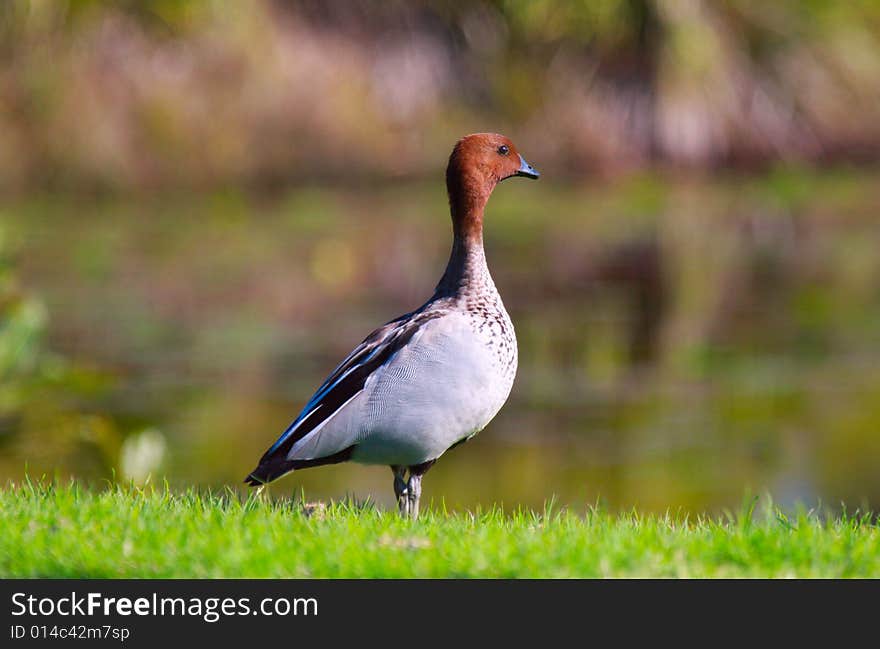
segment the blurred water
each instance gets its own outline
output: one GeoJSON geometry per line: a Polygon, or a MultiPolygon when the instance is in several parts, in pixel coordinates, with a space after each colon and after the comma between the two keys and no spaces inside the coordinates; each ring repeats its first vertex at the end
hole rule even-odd
{"type": "MultiPolygon", "coordinates": [[[[640,176],[608,186],[505,182],[488,209],[486,243],[490,266],[517,328],[521,368],[508,405],[481,435],[443,458],[425,479],[425,498],[451,507],[541,505],[551,497],[574,507],[601,501],[615,508],[710,510],[737,506],[746,492],[769,490],[779,501],[871,506],[880,503],[880,273],[877,175],[871,172],[775,172],[763,177],[708,181],[640,176]]],[[[99,481],[134,465],[179,485],[238,485],[332,367],[375,326],[420,304],[431,292],[444,267],[451,235],[441,182],[362,187],[302,188],[269,197],[230,192],[130,199],[47,196],[5,201],[0,211],[20,290],[47,307],[46,331],[39,368],[0,393],[0,479],[47,472],[99,481]]],[[[272,486],[273,494],[303,490],[309,500],[354,495],[391,504],[391,474],[386,468],[340,465],[299,472],[272,486]]]]}

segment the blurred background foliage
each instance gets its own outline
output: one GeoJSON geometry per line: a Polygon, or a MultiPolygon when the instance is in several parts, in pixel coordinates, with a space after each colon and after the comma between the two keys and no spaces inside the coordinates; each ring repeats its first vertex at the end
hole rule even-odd
{"type": "MultiPolygon", "coordinates": [[[[772,491],[780,502],[880,503],[880,276],[877,165],[880,148],[880,1],[641,0],[444,2],[143,0],[11,0],[0,5],[0,477],[18,479],[27,470],[99,479],[167,476],[175,484],[237,484],[339,358],[376,325],[421,303],[441,273],[450,241],[441,171],[453,142],[464,133],[485,130],[507,132],[544,175],[538,183],[504,183],[490,203],[486,239],[493,272],[518,330],[522,367],[510,402],[484,434],[434,467],[425,494],[458,506],[495,503],[539,505],[553,493],[566,503],[605,501],[612,506],[712,510],[738,504],[745,489],[772,491]]],[[[382,469],[341,466],[299,473],[277,489],[305,488],[309,497],[389,492],[388,475],[382,469]]]]}
{"type": "Polygon", "coordinates": [[[548,170],[574,177],[588,169],[612,174],[661,162],[698,168],[773,162],[875,158],[880,148],[880,3],[873,1],[640,0],[445,2],[314,1],[229,3],[214,0],[8,0],[0,10],[0,179],[11,188],[34,186],[156,189],[236,183],[288,185],[295,178],[418,176],[433,172],[443,161],[449,142],[483,124],[516,133],[548,170]]]}

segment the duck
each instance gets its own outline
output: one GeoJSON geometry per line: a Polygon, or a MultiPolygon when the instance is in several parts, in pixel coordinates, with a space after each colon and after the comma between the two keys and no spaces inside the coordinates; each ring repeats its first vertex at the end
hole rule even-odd
{"type": "Polygon", "coordinates": [[[518,351],[514,328],[489,271],[483,244],[484,210],[498,183],[511,177],[539,178],[539,172],[528,163],[508,137],[494,132],[467,135],[456,143],[447,163],[446,182],[454,239],[446,268],[430,298],[423,305],[376,328],[332,371],[290,425],[266,451],[244,482],[252,486],[263,486],[291,472],[307,468],[344,462],[389,466],[393,474],[393,488],[401,516],[418,518],[423,476],[445,452],[471,439],[488,425],[508,399],[518,367],[518,351]]]}

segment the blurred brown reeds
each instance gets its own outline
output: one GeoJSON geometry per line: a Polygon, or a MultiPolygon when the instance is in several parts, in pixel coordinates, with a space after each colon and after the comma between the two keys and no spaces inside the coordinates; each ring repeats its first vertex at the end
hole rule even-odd
{"type": "Polygon", "coordinates": [[[875,159],[880,153],[880,3],[874,1],[622,0],[571,2],[499,0],[482,2],[272,1],[237,2],[152,0],[10,0],[0,5],[0,182],[7,191],[29,187],[146,189],[242,183],[269,186],[299,179],[420,175],[441,165],[450,141],[464,132],[485,129],[512,131],[544,167],[573,176],[590,169],[613,173],[658,163],[697,168],[731,165],[752,166],[775,160],[875,159]]]}

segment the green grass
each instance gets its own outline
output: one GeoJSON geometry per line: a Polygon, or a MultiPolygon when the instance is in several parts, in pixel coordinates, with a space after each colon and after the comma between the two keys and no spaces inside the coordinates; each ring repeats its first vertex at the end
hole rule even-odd
{"type": "Polygon", "coordinates": [[[76,485],[25,484],[0,488],[0,577],[234,577],[762,577],[880,577],[880,528],[870,515],[826,517],[804,512],[790,519],[771,507],[757,515],[754,499],[738,514],[717,519],[608,513],[595,508],[576,511],[445,513],[431,510],[416,522],[402,520],[394,513],[349,503],[309,506],[294,500],[242,499],[233,493],[220,494],[112,487],[98,492],[76,485]]]}

